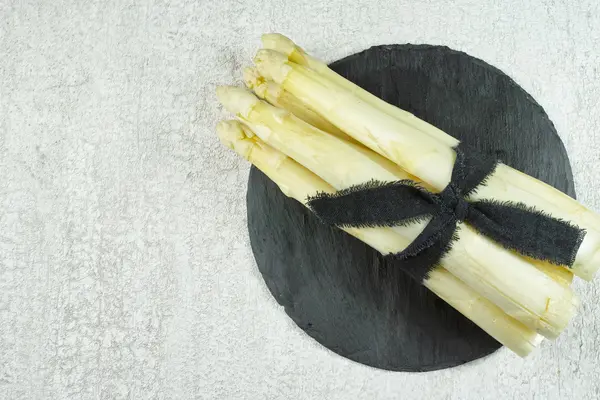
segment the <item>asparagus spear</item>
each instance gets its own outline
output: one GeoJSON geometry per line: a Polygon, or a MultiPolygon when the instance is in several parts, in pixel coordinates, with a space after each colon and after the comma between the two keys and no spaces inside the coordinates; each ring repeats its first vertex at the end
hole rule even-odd
{"type": "MultiPolygon", "coordinates": [[[[401,166],[408,172],[416,176],[441,191],[449,182],[454,163],[454,153],[449,139],[430,129],[424,135],[422,130],[416,128],[396,113],[389,111],[389,104],[384,112],[380,100],[376,102],[358,90],[352,91],[352,83],[340,84],[341,77],[331,79],[333,74],[311,62],[310,67],[325,72],[321,74],[311,69],[288,60],[288,56],[272,50],[259,50],[255,60],[259,72],[267,78],[275,80],[281,86],[346,133],[373,150],[401,166]]],[[[471,195],[470,200],[492,199],[499,201],[517,201],[547,212],[554,216],[571,222],[585,229],[587,233],[571,269],[574,274],[587,280],[591,280],[600,266],[600,215],[587,209],[575,200],[550,186],[503,164],[499,164],[494,174],[489,177],[486,184],[471,195]]]]}
{"type": "MultiPolygon", "coordinates": [[[[571,289],[555,281],[515,254],[502,248],[492,241],[478,234],[466,224],[460,224],[459,239],[441,261],[442,266],[477,292],[489,299],[508,314],[549,338],[555,338],[566,326],[574,313],[578,301],[571,289]]],[[[245,90],[233,87],[220,87],[218,91],[218,96],[227,109],[248,126],[264,141],[310,170],[338,190],[373,179],[384,181],[394,181],[404,179],[416,179],[388,160],[362,147],[354,145],[313,127],[287,111],[276,108],[260,100],[245,90]]],[[[420,233],[428,220],[404,227],[391,228],[410,242],[420,233]]]]}
{"type": "MultiPolygon", "coordinates": [[[[441,298],[468,318],[501,343],[520,356],[525,357],[543,340],[542,336],[509,316],[488,300],[478,294],[443,268],[437,268],[430,273],[424,285],[441,298]]],[[[284,194],[304,204],[308,197],[319,192],[335,192],[334,188],[290,158],[266,144],[247,128],[236,121],[219,122],[217,129],[220,138],[223,143],[251,162],[280,187],[284,194]]],[[[408,244],[404,238],[388,228],[348,228],[344,230],[384,254],[397,252],[404,246],[408,244]]]]}

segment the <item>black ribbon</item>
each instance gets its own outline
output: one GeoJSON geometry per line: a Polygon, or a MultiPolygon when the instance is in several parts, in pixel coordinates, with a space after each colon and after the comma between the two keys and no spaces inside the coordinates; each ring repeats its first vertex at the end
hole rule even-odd
{"type": "Polygon", "coordinates": [[[343,227],[373,227],[407,225],[426,218],[432,218],[425,228],[405,250],[392,256],[405,260],[408,272],[422,279],[432,267],[436,265],[456,240],[457,223],[465,221],[470,224],[474,229],[508,249],[514,250],[523,255],[555,264],[571,266],[585,235],[585,231],[565,221],[558,219],[520,203],[488,200],[470,202],[465,199],[477,190],[495,170],[498,160],[479,155],[476,151],[465,151],[465,146],[461,144],[455,148],[456,160],[449,185],[439,194],[432,193],[410,180],[391,182],[372,181],[345,189],[333,194],[321,193],[309,199],[308,204],[315,214],[326,223],[343,227]]]}

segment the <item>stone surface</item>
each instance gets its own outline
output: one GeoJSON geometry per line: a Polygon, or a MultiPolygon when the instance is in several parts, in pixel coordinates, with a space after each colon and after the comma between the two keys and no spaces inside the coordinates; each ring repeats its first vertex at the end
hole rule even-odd
{"type": "Polygon", "coordinates": [[[279,31],[289,35],[314,54],[330,62],[373,45],[404,42],[442,44],[485,60],[510,75],[546,109],[570,155],[579,200],[600,212],[600,116],[596,110],[600,93],[600,11],[598,1],[451,1],[262,1],[166,1],[0,0],[0,398],[5,399],[372,399],[597,399],[600,395],[597,366],[600,361],[598,284],[575,283],[583,304],[580,313],[556,343],[547,342],[525,361],[503,349],[486,359],[448,370],[419,374],[385,372],[354,363],[327,350],[297,328],[270,295],[252,258],[246,226],[245,197],[249,166],[217,142],[214,124],[229,115],[215,103],[214,85],[240,82],[241,71],[258,47],[260,32],[279,31]]]}

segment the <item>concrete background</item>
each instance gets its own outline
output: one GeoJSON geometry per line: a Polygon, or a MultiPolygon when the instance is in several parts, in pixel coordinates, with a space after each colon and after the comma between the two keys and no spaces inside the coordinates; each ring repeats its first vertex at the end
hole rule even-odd
{"type": "Polygon", "coordinates": [[[454,369],[424,374],[388,373],[353,363],[326,350],[300,331],[271,298],[254,264],[245,227],[245,189],[249,166],[219,144],[214,135],[215,123],[228,115],[215,102],[214,85],[240,81],[241,68],[250,62],[262,32],[281,31],[328,62],[375,44],[412,42],[446,45],[479,57],[507,72],[545,107],[566,145],[573,165],[578,196],[584,203],[600,212],[600,112],[600,10],[596,0],[500,1],[298,1],[204,0],[20,1],[0,0],[0,399],[520,399],[600,399],[598,364],[600,357],[598,284],[575,283],[583,304],[581,313],[557,342],[545,344],[525,361],[504,350],[486,359],[454,369]]]}

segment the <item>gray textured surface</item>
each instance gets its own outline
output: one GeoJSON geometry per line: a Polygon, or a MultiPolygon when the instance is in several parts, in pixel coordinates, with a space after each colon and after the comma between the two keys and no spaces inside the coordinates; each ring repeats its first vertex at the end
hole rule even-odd
{"type": "Polygon", "coordinates": [[[0,1],[0,399],[191,399],[195,398],[418,399],[597,399],[600,395],[597,373],[600,356],[598,285],[575,284],[583,303],[581,314],[555,343],[544,343],[539,351],[524,361],[504,350],[485,360],[451,370],[417,375],[377,371],[336,356],[302,333],[271,298],[254,265],[245,228],[245,188],[249,166],[219,145],[212,131],[217,120],[227,115],[215,104],[214,84],[233,82],[256,49],[260,32],[283,31],[320,57],[332,60],[374,44],[407,42],[443,44],[479,57],[507,72],[545,107],[570,152],[579,199],[600,211],[600,116],[597,107],[600,90],[600,11],[596,1],[531,1],[526,7],[515,1],[421,1],[399,2],[213,1],[0,1]]]}

